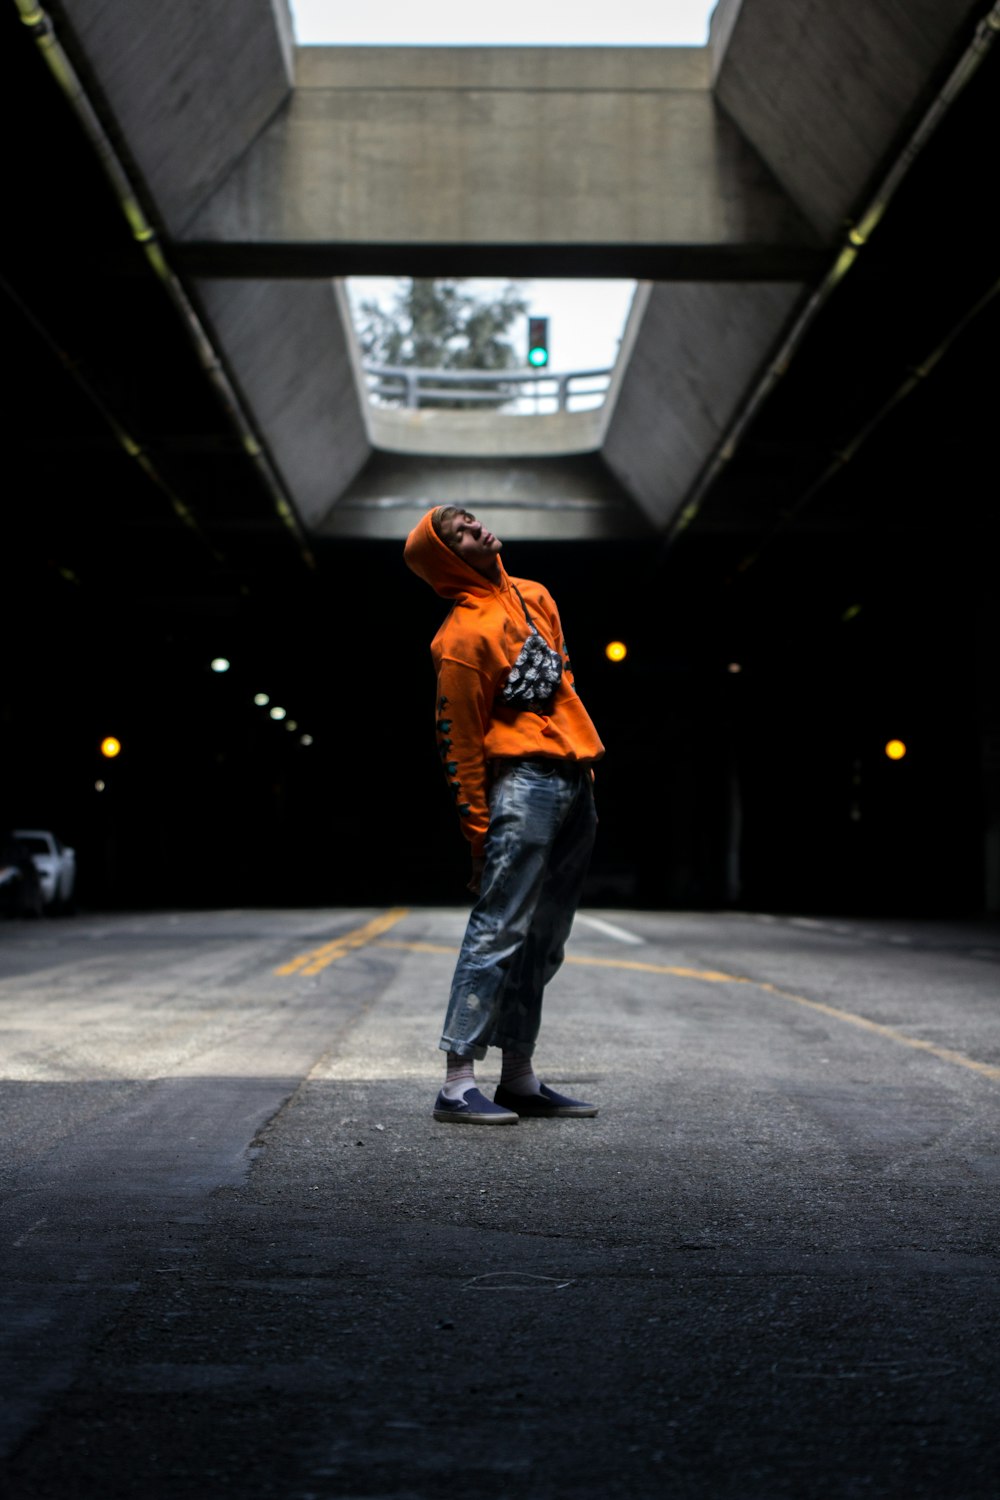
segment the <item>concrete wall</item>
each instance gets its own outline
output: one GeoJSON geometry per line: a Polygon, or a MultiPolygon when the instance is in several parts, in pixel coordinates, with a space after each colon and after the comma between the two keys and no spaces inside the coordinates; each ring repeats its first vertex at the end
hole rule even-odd
{"type": "Polygon", "coordinates": [[[249,243],[557,244],[812,244],[810,229],[732,124],[715,106],[709,86],[707,49],[469,49],[300,49],[295,94],[188,228],[187,239],[249,243]]]}
{"type": "MultiPolygon", "coordinates": [[[[62,0],[52,11],[59,37],[77,57],[88,88],[96,84],[99,104],[113,116],[115,133],[122,137],[162,220],[176,237],[205,198],[230,176],[236,163],[292,94],[294,53],[287,0],[239,0],[238,4],[207,6],[188,0],[129,0],[127,9],[108,0],[62,0]]],[[[328,282],[204,281],[194,287],[221,349],[306,525],[319,521],[371,454],[339,310],[328,282]]]]}
{"type": "Polygon", "coordinates": [[[503,539],[588,540],[649,534],[649,523],[597,454],[531,460],[422,457],[376,453],[316,531],[319,536],[369,536],[402,540],[425,510],[438,503],[466,504],[482,515],[503,539]]]}
{"type": "Polygon", "coordinates": [[[665,526],[674,518],[706,460],[718,445],[749,387],[777,341],[802,292],[799,286],[765,284],[737,285],[665,284],[652,288],[610,422],[603,451],[607,464],[656,526],[665,526]]]}
{"type": "Polygon", "coordinates": [[[209,5],[197,0],[53,0],[52,13],[60,37],[83,60],[87,76],[97,84],[170,232],[178,235],[204,200],[227,178],[238,158],[290,95],[293,83],[293,52],[287,0],[240,0],[236,3],[209,5]]]}
{"type": "Polygon", "coordinates": [[[198,283],[197,292],[231,369],[245,395],[306,525],[314,525],[324,516],[368,458],[370,449],[346,342],[346,334],[330,283],[206,281],[198,283]]]}
{"type": "Polygon", "coordinates": [[[732,0],[726,0],[716,29],[716,99],[822,236],[835,235],[862,206],[884,168],[886,156],[895,150],[956,46],[968,39],[974,20],[989,7],[966,0],[878,0],[855,4],[816,0],[744,0],[734,18],[732,0]]]}
{"type": "Polygon", "coordinates": [[[602,410],[527,415],[471,411],[384,409],[369,407],[367,427],[373,446],[386,451],[447,456],[481,455],[532,456],[559,455],[593,452],[600,446],[604,425],[602,410]]]}

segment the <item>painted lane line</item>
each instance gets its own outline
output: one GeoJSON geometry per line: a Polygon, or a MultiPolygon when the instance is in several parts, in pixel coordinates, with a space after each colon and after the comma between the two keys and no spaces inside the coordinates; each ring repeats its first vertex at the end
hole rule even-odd
{"type": "Polygon", "coordinates": [[[453,945],[434,944],[425,942],[396,940],[387,939],[378,941],[376,945],[381,948],[399,949],[417,952],[443,954],[457,956],[459,949],[453,945]]]}
{"type": "MultiPolygon", "coordinates": [[[[565,955],[564,963],[587,967],[597,967],[662,974],[713,982],[753,983],[737,976],[722,972],[653,964],[630,960],[565,955]]],[[[413,951],[457,955],[459,950],[454,945],[438,945],[420,942],[409,942],[401,940],[382,940],[376,946],[413,951]]]]}
{"type": "Polygon", "coordinates": [[[988,1064],[969,1057],[965,1054],[909,1035],[885,1024],[875,1022],[858,1014],[792,994],[768,983],[739,978],[738,983],[751,985],[763,991],[913,1049],[925,1052],[942,1060],[975,1072],[994,1081],[1000,1081],[1000,1066],[988,1064]]]}
{"type": "MultiPolygon", "coordinates": [[[[726,972],[655,964],[638,961],[566,955],[565,962],[570,965],[689,978],[701,982],[738,985],[759,990],[765,994],[806,1008],[913,1050],[920,1051],[994,1081],[1000,1082],[1000,1066],[982,1062],[954,1049],[943,1047],[855,1013],[784,990],[768,982],[726,972]]],[[[457,948],[429,944],[388,941],[377,945],[415,951],[456,954],[457,948]]]]}
{"type": "Polygon", "coordinates": [[[765,993],[812,1010],[839,1021],[859,1028],[912,1049],[925,1052],[942,1060],[975,1072],[994,1081],[1000,1081],[1000,1066],[984,1063],[954,1049],[944,1047],[910,1035],[895,1028],[840,1008],[786,991],[768,982],[722,972],[702,971],[644,964],[631,961],[599,960],[567,956],[567,963],[663,973],[717,983],[732,983],[755,988],[765,993]]]}
{"type": "Polygon", "coordinates": [[[347,953],[369,943],[409,914],[409,908],[393,908],[369,921],[361,927],[341,935],[320,947],[300,955],[274,970],[275,976],[286,977],[297,973],[303,976],[312,976],[318,974],[331,963],[340,959],[347,953]]]}
{"type": "Polygon", "coordinates": [[[343,957],[348,952],[366,945],[393,926],[409,914],[409,908],[392,909],[374,918],[360,928],[346,934],[314,955],[306,955],[312,959],[300,972],[305,976],[315,976],[331,963],[343,957]]]}
{"type": "Polygon", "coordinates": [[[704,970],[681,966],[662,965],[633,960],[625,960],[567,955],[564,961],[568,964],[590,967],[600,967],[681,977],[716,983],[734,982],[739,983],[746,982],[739,977],[722,971],[704,970]]]}
{"type": "Polygon", "coordinates": [[[645,939],[602,919],[577,913],[575,921],[596,930],[617,941],[628,944],[642,945],[645,939]]]}

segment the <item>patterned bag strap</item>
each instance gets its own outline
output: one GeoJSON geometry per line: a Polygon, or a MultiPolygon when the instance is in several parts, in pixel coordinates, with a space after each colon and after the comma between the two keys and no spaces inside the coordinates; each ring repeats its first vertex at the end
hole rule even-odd
{"type": "Polygon", "coordinates": [[[519,600],[527,622],[532,632],[537,634],[537,630],[531,617],[524,599],[516,585],[511,580],[511,586],[519,600]]]}

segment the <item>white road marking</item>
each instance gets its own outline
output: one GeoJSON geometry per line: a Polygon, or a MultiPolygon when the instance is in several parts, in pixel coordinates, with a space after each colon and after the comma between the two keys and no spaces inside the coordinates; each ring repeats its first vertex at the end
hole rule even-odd
{"type": "Polygon", "coordinates": [[[644,943],[644,939],[622,928],[598,918],[577,913],[576,921],[588,926],[617,941],[629,944],[640,945],[644,943]]]}

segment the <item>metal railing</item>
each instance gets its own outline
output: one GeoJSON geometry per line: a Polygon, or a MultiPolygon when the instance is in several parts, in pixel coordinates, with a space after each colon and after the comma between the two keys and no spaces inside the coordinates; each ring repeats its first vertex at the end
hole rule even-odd
{"type": "Polygon", "coordinates": [[[510,413],[536,415],[591,409],[601,405],[606,395],[612,369],[581,370],[555,374],[544,370],[463,371],[365,364],[364,369],[370,399],[378,404],[413,410],[434,406],[485,405],[510,413]]]}

